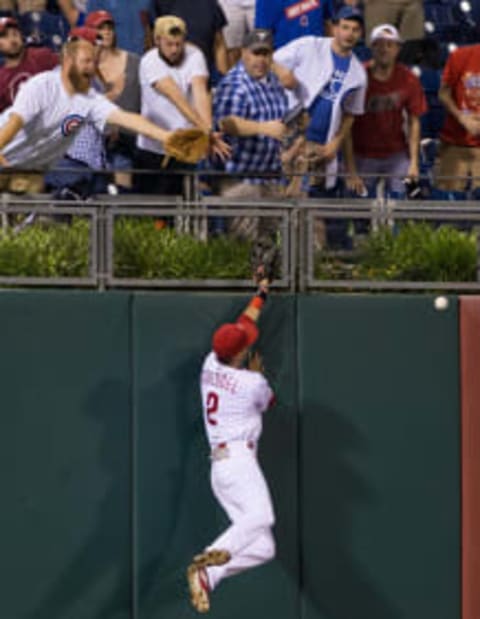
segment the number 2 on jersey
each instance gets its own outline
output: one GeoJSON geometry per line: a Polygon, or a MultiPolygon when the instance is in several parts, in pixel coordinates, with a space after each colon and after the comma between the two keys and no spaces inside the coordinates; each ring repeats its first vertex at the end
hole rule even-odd
{"type": "Polygon", "coordinates": [[[212,425],[217,425],[218,421],[215,417],[215,415],[218,411],[219,403],[219,395],[215,392],[211,391],[207,393],[206,404],[206,414],[208,423],[212,425]]]}

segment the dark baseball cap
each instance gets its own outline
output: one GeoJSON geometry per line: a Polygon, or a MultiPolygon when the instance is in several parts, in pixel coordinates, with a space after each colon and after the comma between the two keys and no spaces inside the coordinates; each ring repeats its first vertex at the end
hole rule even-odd
{"type": "Polygon", "coordinates": [[[336,14],[333,21],[338,23],[341,19],[348,20],[352,20],[357,21],[363,25],[364,21],[363,15],[361,11],[355,7],[347,6],[342,6],[336,14]]]}
{"type": "Polygon", "coordinates": [[[20,31],[20,27],[18,22],[15,18],[6,16],[8,17],[1,17],[0,20],[0,36],[2,36],[6,33],[8,28],[14,28],[20,31]]]}
{"type": "Polygon", "coordinates": [[[247,33],[244,38],[243,43],[243,47],[252,50],[252,51],[265,49],[263,50],[273,51],[273,37],[271,31],[266,29],[256,29],[247,33]]]}

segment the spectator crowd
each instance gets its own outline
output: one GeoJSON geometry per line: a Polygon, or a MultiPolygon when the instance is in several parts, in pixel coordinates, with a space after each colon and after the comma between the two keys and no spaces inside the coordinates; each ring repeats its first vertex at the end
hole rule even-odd
{"type": "Polygon", "coordinates": [[[0,0],[0,162],[9,170],[0,177],[1,190],[14,192],[73,191],[85,196],[106,191],[108,179],[121,192],[176,195],[183,192],[184,178],[193,168],[164,155],[163,141],[170,131],[195,126],[210,134],[210,156],[199,164],[204,190],[226,197],[316,196],[337,195],[339,190],[360,196],[374,196],[380,179],[391,197],[418,197],[427,191],[422,179],[428,174],[437,180],[429,185],[431,197],[448,199],[459,198],[480,188],[480,53],[476,16],[467,3],[408,0],[347,0],[343,3],[328,0],[131,0],[0,0]],[[70,96],[89,98],[75,116],[65,100],[65,117],[44,120],[55,104],[45,93],[47,88],[63,89],[70,96]],[[55,131],[69,140],[44,141],[56,145],[54,153],[36,146],[26,149],[19,143],[55,131]],[[456,21],[457,40],[452,40],[449,21],[456,21]],[[437,88],[426,84],[430,76],[437,76],[437,88]],[[46,81],[45,71],[58,76],[46,81]],[[439,14],[440,5],[451,13],[439,14]]]}

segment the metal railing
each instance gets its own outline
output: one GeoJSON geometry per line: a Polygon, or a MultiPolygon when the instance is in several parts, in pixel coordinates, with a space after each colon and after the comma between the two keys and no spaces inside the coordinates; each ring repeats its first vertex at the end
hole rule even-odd
{"type": "MultiPolygon", "coordinates": [[[[228,221],[237,217],[274,219],[277,223],[281,260],[280,274],[272,285],[279,289],[294,291],[327,289],[332,290],[426,290],[480,291],[480,247],[478,231],[480,227],[480,204],[474,201],[454,202],[395,202],[384,200],[358,200],[325,199],[231,200],[209,196],[188,201],[176,196],[148,196],[140,195],[102,196],[82,204],[52,200],[49,196],[16,197],[4,195],[0,206],[0,216],[4,233],[20,234],[29,226],[54,224],[59,217],[82,216],[89,222],[88,245],[88,274],[84,277],[30,277],[0,274],[0,286],[58,286],[87,287],[102,290],[114,288],[181,288],[242,289],[251,286],[251,279],[200,279],[119,277],[115,270],[115,224],[118,218],[168,218],[178,233],[192,235],[200,241],[209,242],[209,221],[213,218],[222,218],[228,221]],[[394,225],[406,220],[456,223],[468,221],[477,235],[477,280],[472,282],[438,281],[385,281],[363,280],[345,277],[340,280],[318,278],[315,273],[315,261],[319,255],[336,255],[326,246],[318,247],[315,235],[315,225],[317,221],[327,222],[332,219],[366,221],[370,229],[394,225]]],[[[343,250],[339,253],[348,257],[353,250],[343,250]]]]}

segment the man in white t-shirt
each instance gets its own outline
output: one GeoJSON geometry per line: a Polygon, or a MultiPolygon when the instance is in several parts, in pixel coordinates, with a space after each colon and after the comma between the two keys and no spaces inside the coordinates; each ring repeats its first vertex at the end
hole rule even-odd
{"type": "MultiPolygon", "coordinates": [[[[203,53],[195,46],[186,42],[187,30],[185,22],[179,17],[168,15],[156,19],[154,29],[155,47],[142,56],[139,71],[141,90],[141,112],[143,116],[158,124],[171,130],[187,128],[195,126],[209,132],[212,126],[211,102],[208,90],[208,82],[209,74],[203,53]]],[[[140,191],[147,193],[182,194],[183,175],[171,173],[180,169],[185,170],[185,166],[174,159],[165,157],[162,146],[147,137],[141,136],[137,139],[138,153],[137,167],[141,169],[164,169],[170,172],[162,175],[142,175],[140,191]]]]}
{"type": "Polygon", "coordinates": [[[91,121],[101,132],[108,123],[147,136],[154,140],[163,141],[171,134],[138,114],[124,111],[91,88],[91,81],[95,73],[94,46],[86,40],[74,40],[65,44],[62,53],[61,70],[46,71],[33,77],[21,87],[12,106],[4,111],[0,116],[0,167],[12,166],[25,169],[47,169],[64,155],[73,141],[78,130],[85,122],[91,121]]]}
{"type": "Polygon", "coordinates": [[[208,612],[210,605],[209,594],[223,579],[271,560],[275,554],[275,543],[272,532],[274,513],[268,487],[256,457],[257,444],[261,434],[263,413],[274,403],[274,394],[262,372],[261,358],[257,355],[252,357],[247,369],[243,367],[251,347],[258,337],[257,322],[268,292],[268,280],[263,279],[257,292],[236,323],[226,323],[219,327],[213,335],[212,350],[205,359],[201,375],[201,388],[205,429],[211,449],[211,480],[213,493],[231,520],[229,528],[199,555],[195,556],[187,572],[192,605],[200,612],[208,612]]]}

